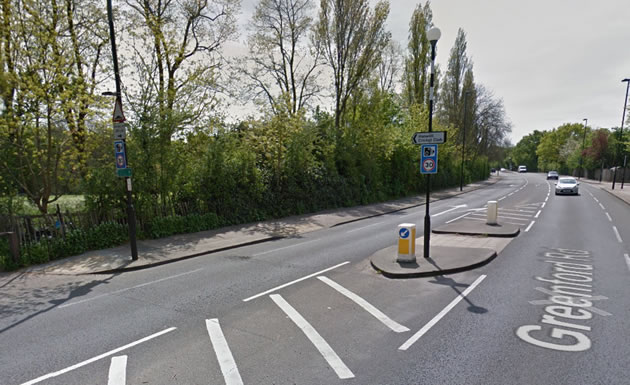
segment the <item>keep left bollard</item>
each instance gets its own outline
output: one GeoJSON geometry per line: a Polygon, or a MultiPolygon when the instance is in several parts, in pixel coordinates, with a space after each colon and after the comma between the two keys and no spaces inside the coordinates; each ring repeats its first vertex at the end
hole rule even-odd
{"type": "Polygon", "coordinates": [[[402,263],[415,263],[416,259],[415,255],[416,225],[414,224],[408,223],[398,224],[398,243],[397,262],[402,263]]]}

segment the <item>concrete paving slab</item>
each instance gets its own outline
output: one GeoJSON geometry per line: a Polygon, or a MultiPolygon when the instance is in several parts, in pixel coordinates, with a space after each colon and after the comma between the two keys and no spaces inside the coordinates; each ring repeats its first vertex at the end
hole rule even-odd
{"type": "Polygon", "coordinates": [[[483,235],[493,237],[514,237],[518,235],[520,231],[519,226],[508,224],[489,225],[482,222],[477,222],[460,220],[455,222],[438,227],[433,229],[432,232],[438,234],[451,234],[474,235],[483,235]]]}

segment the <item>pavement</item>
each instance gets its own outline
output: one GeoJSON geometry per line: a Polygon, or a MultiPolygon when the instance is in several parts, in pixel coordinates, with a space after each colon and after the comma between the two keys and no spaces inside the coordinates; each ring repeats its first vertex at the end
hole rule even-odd
{"type": "Polygon", "coordinates": [[[600,182],[596,180],[586,179],[580,179],[581,182],[585,182],[590,184],[596,186],[630,205],[630,183],[625,183],[622,189],[622,184],[618,181],[615,185],[615,190],[612,189],[612,182],[600,182]]]}
{"type": "MultiPolygon", "coordinates": [[[[234,248],[285,238],[299,237],[303,234],[424,205],[425,201],[424,194],[390,202],[324,211],[316,213],[189,234],[182,234],[160,239],[138,241],[139,260],[132,261],[128,244],[109,249],[92,251],[76,256],[24,269],[21,272],[64,275],[105,274],[138,270],[234,248]]],[[[441,261],[439,266],[429,260],[423,261],[415,266],[402,266],[395,262],[396,246],[384,249],[369,257],[372,266],[387,277],[406,278],[444,274],[468,270],[488,263],[518,234],[518,230],[507,226],[488,226],[483,223],[467,229],[453,228],[454,224],[433,229],[431,256],[441,261]]],[[[464,186],[463,191],[453,188],[432,192],[431,201],[443,200],[497,183],[501,176],[492,175],[488,180],[464,186]]],[[[630,187],[611,189],[610,184],[582,179],[582,181],[596,185],[630,204],[630,187]]],[[[422,250],[423,237],[417,238],[417,250],[422,250]]]]}

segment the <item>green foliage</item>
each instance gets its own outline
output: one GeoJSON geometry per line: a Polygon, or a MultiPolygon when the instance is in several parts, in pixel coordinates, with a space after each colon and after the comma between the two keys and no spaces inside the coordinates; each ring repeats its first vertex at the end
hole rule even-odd
{"type": "Polygon", "coordinates": [[[198,232],[201,231],[210,230],[218,227],[223,223],[215,213],[207,213],[202,215],[198,214],[194,214],[186,216],[171,216],[154,218],[150,224],[150,236],[153,238],[161,238],[177,234],[198,232]]]}

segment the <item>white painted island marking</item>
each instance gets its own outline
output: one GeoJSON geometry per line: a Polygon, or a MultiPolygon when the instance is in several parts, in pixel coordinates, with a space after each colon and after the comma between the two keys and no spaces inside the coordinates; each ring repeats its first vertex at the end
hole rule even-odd
{"type": "Polygon", "coordinates": [[[126,385],[126,373],[127,359],[127,355],[123,355],[119,356],[112,357],[109,370],[108,379],[108,385],[126,385]]]}
{"type": "Polygon", "coordinates": [[[450,209],[434,214],[431,215],[431,217],[436,217],[447,213],[458,209],[467,207],[467,204],[461,204],[463,205],[458,205],[453,207],[450,209]]]}
{"type": "Polygon", "coordinates": [[[389,328],[398,333],[409,331],[409,329],[393,320],[379,310],[361,297],[342,286],[330,279],[324,276],[318,276],[317,278],[353,301],[389,328]]]}
{"type": "Polygon", "coordinates": [[[232,354],[221,328],[218,319],[214,318],[215,319],[207,319],[206,324],[209,336],[225,381],[226,385],[244,385],[232,354]]]}
{"type": "Polygon", "coordinates": [[[457,297],[439,313],[431,320],[426,324],[415,334],[399,347],[399,350],[405,351],[410,347],[418,340],[436,324],[451,310],[477,286],[482,281],[486,278],[486,275],[481,275],[462,293],[457,297]]]}
{"type": "Polygon", "coordinates": [[[536,221],[531,221],[531,222],[525,230],[525,232],[528,232],[535,222],[536,221]]]}
{"type": "Polygon", "coordinates": [[[287,249],[290,248],[304,245],[310,243],[315,242],[321,240],[319,239],[314,239],[312,240],[311,240],[295,244],[282,247],[254,254],[251,255],[254,256],[258,256],[263,255],[274,252],[287,249]]]}
{"type": "Polygon", "coordinates": [[[31,385],[66,373],[79,368],[106,357],[110,356],[119,352],[150,340],[170,332],[177,329],[176,327],[172,327],[162,331],[143,338],[139,340],[102,354],[100,355],[63,369],[56,372],[50,373],[27,382],[26,382],[21,385],[31,385]]]}
{"type": "Polygon", "coordinates": [[[340,379],[354,378],[354,375],[325,340],[321,336],[295,309],[278,294],[273,294],[269,296],[302,331],[313,344],[335,372],[340,379]]]}
{"type": "Polygon", "coordinates": [[[457,220],[465,217],[471,213],[467,213],[465,214],[464,214],[458,217],[451,220],[444,222],[447,224],[448,224],[457,220]]]}
{"type": "Polygon", "coordinates": [[[299,282],[313,277],[347,264],[351,262],[347,261],[331,267],[309,275],[303,277],[287,283],[268,290],[245,299],[243,299],[243,302],[247,302],[251,300],[265,295],[276,291],[291,285],[299,282]]]}

